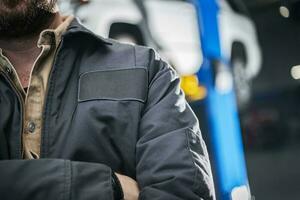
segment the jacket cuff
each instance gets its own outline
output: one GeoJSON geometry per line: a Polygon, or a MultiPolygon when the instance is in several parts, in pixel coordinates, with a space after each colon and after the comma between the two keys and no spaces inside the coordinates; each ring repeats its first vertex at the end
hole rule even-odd
{"type": "Polygon", "coordinates": [[[70,182],[70,192],[71,198],[69,199],[76,200],[95,200],[99,199],[104,200],[112,200],[114,196],[113,194],[111,170],[108,166],[101,164],[90,163],[80,162],[72,162],[70,168],[71,168],[70,172],[70,176],[67,173],[66,177],[70,177],[70,181],[66,181],[66,186],[70,182]]]}

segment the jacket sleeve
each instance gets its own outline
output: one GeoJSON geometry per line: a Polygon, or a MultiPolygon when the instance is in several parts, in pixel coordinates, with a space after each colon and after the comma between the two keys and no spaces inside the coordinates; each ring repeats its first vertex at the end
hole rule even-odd
{"type": "Polygon", "coordinates": [[[105,165],[99,164],[79,162],[73,162],[66,160],[60,160],[56,159],[50,160],[42,159],[40,160],[14,160],[0,161],[0,199],[6,200],[10,199],[17,200],[38,200],[45,199],[68,200],[91,200],[98,199],[109,200],[113,199],[113,194],[111,180],[111,169],[105,165]]]}
{"type": "Polygon", "coordinates": [[[140,124],[139,140],[136,147],[137,173],[137,178],[141,191],[139,199],[146,200],[163,200],[167,199],[180,200],[197,200],[201,199],[206,200],[211,200],[215,199],[214,187],[210,163],[206,147],[201,135],[197,119],[185,99],[184,95],[180,89],[180,83],[179,78],[175,71],[165,62],[160,59],[153,59],[150,64],[148,97],[140,124]]]}

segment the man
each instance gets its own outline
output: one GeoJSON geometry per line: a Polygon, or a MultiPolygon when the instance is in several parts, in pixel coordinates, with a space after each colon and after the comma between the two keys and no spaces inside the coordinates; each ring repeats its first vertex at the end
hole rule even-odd
{"type": "Polygon", "coordinates": [[[63,17],[59,14],[55,0],[0,0],[0,155],[0,199],[18,200],[65,199],[83,200],[90,199],[189,199],[214,199],[214,191],[210,165],[205,145],[201,137],[198,123],[179,88],[179,80],[175,72],[149,48],[122,44],[95,35],[81,25],[72,17],[63,17]]]}

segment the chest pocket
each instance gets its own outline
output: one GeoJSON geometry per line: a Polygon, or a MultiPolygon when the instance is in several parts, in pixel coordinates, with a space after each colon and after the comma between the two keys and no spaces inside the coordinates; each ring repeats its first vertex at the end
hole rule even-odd
{"type": "Polygon", "coordinates": [[[93,100],[116,100],[139,101],[143,103],[146,101],[148,89],[148,74],[146,68],[132,68],[128,69],[117,69],[101,71],[94,71],[85,73],[80,76],[79,84],[78,99],[79,102],[83,102],[93,100]]]}

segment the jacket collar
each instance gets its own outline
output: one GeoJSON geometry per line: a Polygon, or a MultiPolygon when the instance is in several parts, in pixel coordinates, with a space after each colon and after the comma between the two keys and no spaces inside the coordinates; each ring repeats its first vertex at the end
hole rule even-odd
{"type": "Polygon", "coordinates": [[[76,34],[85,34],[90,36],[98,40],[104,44],[111,45],[112,45],[112,42],[109,41],[109,39],[107,39],[101,36],[97,35],[90,30],[85,27],[80,21],[78,18],[74,18],[67,29],[67,31],[63,34],[64,36],[76,34]]]}

